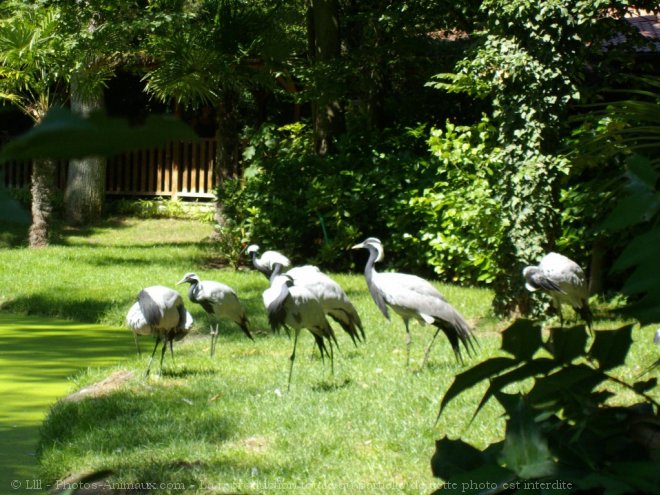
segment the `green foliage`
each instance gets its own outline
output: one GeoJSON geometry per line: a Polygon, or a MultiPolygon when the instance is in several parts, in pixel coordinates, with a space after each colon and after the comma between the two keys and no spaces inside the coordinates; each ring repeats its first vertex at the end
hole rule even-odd
{"type": "Polygon", "coordinates": [[[475,412],[475,416],[491,397],[495,397],[506,411],[507,423],[504,441],[489,445],[482,453],[461,441],[444,438],[437,442],[432,464],[434,474],[448,483],[436,493],[452,493],[452,487],[471,479],[488,481],[490,490],[476,490],[471,493],[511,493],[543,483],[550,485],[561,482],[561,492],[572,493],[596,489],[605,493],[650,493],[660,482],[660,473],[653,467],[657,465],[657,442],[653,443],[654,425],[658,424],[660,405],[646,393],[657,385],[657,378],[629,383],[613,377],[609,372],[623,364],[630,349],[632,324],[615,330],[597,331],[591,345],[587,348],[587,333],[583,326],[552,329],[546,341],[541,338],[541,326],[531,320],[518,320],[502,333],[502,349],[509,357],[491,358],[456,376],[443,398],[439,415],[459,395],[488,378],[489,384],[475,412]],[[638,403],[625,407],[615,404],[622,387],[640,399],[638,403]],[[516,383],[521,392],[512,394],[510,387],[516,383]],[[456,456],[465,452],[465,460],[456,456]]]}
{"type": "Polygon", "coordinates": [[[154,218],[193,219],[208,223],[213,222],[214,210],[209,204],[188,203],[178,198],[171,198],[155,197],[150,199],[142,198],[133,200],[123,198],[113,202],[108,206],[112,211],[121,215],[132,216],[145,219],[154,218]]]}
{"type": "Polygon", "coordinates": [[[503,228],[501,221],[502,205],[497,201],[496,188],[501,179],[495,172],[497,164],[493,162],[495,129],[485,117],[475,126],[456,126],[448,122],[444,129],[432,129],[429,144],[434,159],[421,163],[427,169],[423,172],[434,179],[431,185],[418,192],[413,191],[410,203],[414,213],[424,220],[419,236],[427,248],[425,252],[428,260],[436,272],[445,278],[460,282],[490,284],[495,280],[499,271],[493,256],[502,242],[503,228]]]}
{"type": "Polygon", "coordinates": [[[482,4],[482,13],[487,12],[485,29],[473,51],[456,65],[456,74],[440,74],[430,86],[490,100],[492,107],[492,121],[497,130],[495,147],[484,161],[493,164],[494,173],[500,180],[494,184],[490,199],[500,206],[502,234],[492,258],[496,295],[494,306],[497,313],[527,312],[533,309],[531,300],[520,282],[520,270],[526,265],[537,261],[547,250],[556,247],[559,235],[559,192],[563,177],[572,170],[560,147],[561,138],[566,132],[566,117],[571,105],[590,96],[591,90],[586,83],[584,67],[588,65],[597,70],[600,78],[606,79],[620,69],[613,61],[625,64],[624,59],[617,59],[630,46],[625,44],[603,49],[616,33],[629,33],[629,41],[638,40],[622,17],[626,6],[615,2],[588,0],[573,2],[570,9],[560,0],[544,2],[489,0],[482,4]],[[606,7],[612,15],[604,18],[602,14],[606,7]]]}
{"type": "Polygon", "coordinates": [[[338,144],[338,153],[321,158],[313,152],[310,129],[302,123],[277,128],[267,124],[253,133],[245,153],[248,166],[243,179],[226,182],[217,195],[224,205],[226,215],[240,227],[248,221],[251,240],[267,248],[273,247],[298,260],[312,261],[336,268],[346,268],[351,260],[344,253],[358,239],[371,234],[387,240],[390,253],[408,266],[419,266],[424,261],[419,250],[423,247],[413,238],[419,228],[418,219],[408,212],[409,190],[416,188],[428,171],[424,164],[424,128],[345,136],[338,144]]]}
{"type": "Polygon", "coordinates": [[[80,158],[88,156],[106,156],[133,149],[140,149],[159,146],[175,140],[196,140],[197,136],[188,125],[169,116],[151,115],[143,126],[131,127],[125,119],[109,117],[101,113],[96,113],[86,117],[75,114],[64,108],[56,108],[49,111],[38,124],[29,131],[5,145],[0,153],[0,163],[10,160],[20,160],[41,158],[54,159],[80,158]]]}
{"type": "Polygon", "coordinates": [[[238,93],[254,85],[273,86],[274,80],[268,70],[255,70],[249,62],[260,64],[282,55],[276,47],[287,46],[289,39],[280,20],[279,11],[289,12],[288,8],[266,1],[224,0],[206,0],[192,4],[157,2],[150,6],[150,22],[145,44],[149,54],[156,63],[143,75],[147,92],[163,102],[173,100],[187,107],[195,108],[207,103],[217,105],[225,92],[238,93]]]}
{"type": "MultiPolygon", "coordinates": [[[[579,119],[580,126],[575,133],[575,157],[593,178],[581,185],[571,185],[568,204],[575,208],[583,207],[596,196],[608,208],[600,208],[598,216],[593,214],[586,224],[609,242],[609,251],[616,260],[609,275],[625,278],[622,289],[632,303],[625,311],[644,323],[660,321],[660,286],[652,271],[657,257],[655,248],[660,238],[658,223],[660,216],[660,194],[658,190],[658,165],[660,161],[660,119],[660,79],[656,77],[631,77],[630,89],[605,91],[604,97],[624,96],[628,99],[610,101],[589,106],[589,114],[579,119]]],[[[569,229],[575,224],[570,222],[569,229]]]]}
{"type": "Polygon", "coordinates": [[[627,188],[628,194],[620,199],[602,226],[614,232],[621,232],[636,226],[642,228],[621,253],[612,267],[613,272],[624,272],[628,274],[622,290],[634,300],[625,311],[643,323],[656,322],[660,321],[660,285],[655,269],[657,265],[657,248],[660,244],[660,193],[658,189],[658,172],[647,159],[634,155],[629,161],[627,175],[628,183],[627,188]]]}
{"type": "Polygon", "coordinates": [[[53,105],[61,101],[57,86],[64,70],[65,64],[63,40],[58,31],[59,12],[55,9],[38,4],[34,5],[18,0],[3,2],[0,12],[0,100],[12,103],[35,122],[39,121],[53,105]]]}

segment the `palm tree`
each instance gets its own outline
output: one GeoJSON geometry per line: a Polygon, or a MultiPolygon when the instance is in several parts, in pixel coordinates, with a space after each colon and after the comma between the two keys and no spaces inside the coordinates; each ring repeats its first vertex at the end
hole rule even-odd
{"type": "MultiPolygon", "coordinates": [[[[33,120],[35,125],[41,121],[49,109],[60,102],[59,85],[62,79],[63,52],[57,29],[58,12],[54,9],[34,6],[18,1],[5,2],[0,15],[0,99],[13,104],[33,120]]],[[[54,181],[55,161],[47,159],[33,160],[31,182],[32,210],[32,224],[29,231],[29,243],[31,247],[39,247],[48,245],[49,224],[52,207],[52,189],[54,181]]]]}
{"type": "MultiPolygon", "coordinates": [[[[66,40],[69,62],[70,98],[71,110],[84,116],[103,110],[104,106],[103,90],[119,65],[126,64],[136,52],[135,40],[137,31],[136,21],[143,12],[136,4],[119,0],[104,0],[71,2],[67,0],[51,0],[58,4],[60,13],[60,31],[66,40]]],[[[106,157],[95,156],[70,160],[64,199],[66,221],[71,224],[87,224],[96,220],[102,215],[105,199],[106,157]]]]}
{"type": "MultiPolygon", "coordinates": [[[[153,58],[153,68],[147,71],[144,77],[147,92],[164,102],[173,102],[185,108],[196,108],[203,105],[213,105],[217,114],[217,131],[216,174],[222,179],[237,173],[241,154],[240,145],[241,125],[239,111],[240,100],[254,86],[272,84],[275,78],[265,69],[268,59],[275,59],[274,48],[281,47],[285,34],[275,35],[271,32],[279,27],[274,15],[279,7],[270,5],[278,2],[239,0],[205,0],[195,6],[173,13],[167,13],[167,21],[156,23],[161,27],[148,37],[147,51],[153,58]]],[[[218,220],[222,221],[222,205],[217,205],[218,220]]]]}

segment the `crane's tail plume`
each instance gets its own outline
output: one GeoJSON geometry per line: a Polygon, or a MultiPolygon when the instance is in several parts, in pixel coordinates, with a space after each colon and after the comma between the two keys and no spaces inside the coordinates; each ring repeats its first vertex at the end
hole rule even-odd
{"type": "Polygon", "coordinates": [[[239,323],[238,323],[244,333],[248,338],[254,342],[254,339],[249,329],[250,325],[249,321],[246,315],[244,314],[241,319],[239,323]]]}
{"type": "Polygon", "coordinates": [[[460,364],[464,364],[463,357],[461,351],[461,343],[463,346],[468,356],[471,357],[477,354],[475,346],[478,346],[478,341],[471,331],[469,326],[465,320],[457,314],[454,322],[437,322],[436,326],[443,331],[449,340],[455,355],[456,359],[460,364]]]}

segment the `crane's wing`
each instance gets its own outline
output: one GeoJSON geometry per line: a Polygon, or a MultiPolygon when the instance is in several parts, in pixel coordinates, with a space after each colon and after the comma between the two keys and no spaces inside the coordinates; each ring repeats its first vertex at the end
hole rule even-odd
{"type": "Polygon", "coordinates": [[[150,293],[151,292],[143,288],[138,295],[137,302],[141,312],[148,325],[158,325],[162,317],[164,308],[162,308],[150,293]]]}
{"type": "Polygon", "coordinates": [[[525,287],[530,291],[543,290],[553,292],[563,292],[561,286],[552,273],[548,273],[537,267],[529,267],[524,273],[526,281],[525,287]]]}
{"type": "Polygon", "coordinates": [[[263,263],[271,272],[274,268],[274,264],[279,264],[286,268],[290,266],[291,262],[287,257],[280,253],[276,251],[269,251],[264,252],[260,258],[261,263],[263,263]]]}
{"type": "Polygon", "coordinates": [[[285,325],[287,317],[286,301],[289,296],[289,288],[284,283],[278,288],[272,287],[263,292],[264,303],[266,306],[269,324],[274,331],[285,325]]]}

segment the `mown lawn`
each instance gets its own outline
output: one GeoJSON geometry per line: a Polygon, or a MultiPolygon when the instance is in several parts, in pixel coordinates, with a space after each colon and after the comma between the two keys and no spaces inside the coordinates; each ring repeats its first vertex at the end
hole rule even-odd
{"type": "MultiPolygon", "coordinates": [[[[156,284],[173,286],[185,271],[196,271],[200,276],[233,285],[247,308],[255,331],[256,343],[247,340],[238,327],[222,323],[216,356],[209,358],[208,321],[199,307],[187,304],[197,321],[192,335],[175,346],[175,364],[166,356],[163,377],[142,378],[152,343],[149,338],[142,341],[143,354],[104,369],[92,368],[74,377],[70,391],[98,382],[112,374],[128,378],[77,402],[61,402],[54,406],[42,429],[40,462],[45,483],[109,468],[113,483],[171,483],[151,493],[181,493],[182,486],[192,493],[428,493],[441,483],[432,477],[429,463],[436,439],[448,434],[482,447],[502,436],[504,426],[498,406],[490,402],[473,422],[469,421],[483,389],[471,391],[454,400],[436,423],[440,399],[455,375],[465,369],[456,363],[445,337],[439,337],[426,370],[417,370],[432,330],[412,324],[413,339],[411,369],[405,367],[404,326],[398,318],[388,323],[373,304],[361,273],[333,275],[353,300],[366,326],[367,343],[356,348],[337,327],[340,350],[335,357],[335,373],[331,375],[329,363],[321,363],[308,333],[301,336],[290,393],[285,389],[292,342],[284,335],[272,335],[268,329],[260,295],[268,282],[257,272],[213,269],[213,246],[198,242],[210,234],[210,226],[171,220],[116,220],[101,228],[63,232],[58,245],[43,250],[3,249],[0,258],[0,310],[119,325],[141,287],[156,284]]],[[[490,291],[439,285],[439,289],[473,324],[480,343],[479,356],[467,365],[498,354],[500,330],[506,325],[489,316],[490,291]]],[[[620,367],[618,376],[630,379],[655,360],[648,329],[636,331],[627,367],[620,367]]],[[[118,329],[116,338],[133,345],[130,331],[118,329]]],[[[598,328],[613,328],[621,322],[600,321],[598,328]]]]}

